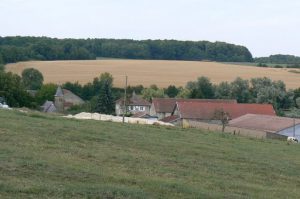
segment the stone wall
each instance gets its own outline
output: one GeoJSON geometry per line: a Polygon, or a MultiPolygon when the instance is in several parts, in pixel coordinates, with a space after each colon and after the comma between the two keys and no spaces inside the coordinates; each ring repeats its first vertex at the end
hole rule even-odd
{"type": "MultiPolygon", "coordinates": [[[[217,131],[221,132],[222,130],[222,125],[216,124],[212,124],[205,122],[201,121],[189,120],[183,120],[177,124],[181,125],[180,124],[185,128],[199,128],[211,131],[217,131]]],[[[232,134],[245,136],[259,138],[267,138],[267,133],[263,131],[260,131],[248,129],[238,128],[234,127],[226,126],[225,131],[226,133],[230,133],[232,134]]]]}

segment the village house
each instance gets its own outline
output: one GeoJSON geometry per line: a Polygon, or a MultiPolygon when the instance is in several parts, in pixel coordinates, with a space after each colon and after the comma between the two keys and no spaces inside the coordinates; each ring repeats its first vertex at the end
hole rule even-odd
{"type": "Polygon", "coordinates": [[[189,102],[198,101],[202,102],[221,103],[219,102],[225,103],[236,104],[237,102],[236,100],[232,100],[214,99],[186,99],[166,98],[153,98],[150,110],[150,114],[151,116],[155,116],[160,120],[164,119],[163,118],[171,116],[174,110],[174,108],[176,104],[176,102],[189,102]]]}
{"type": "Polygon", "coordinates": [[[164,118],[162,121],[166,121],[171,120],[171,123],[181,126],[199,127],[198,123],[211,123],[220,124],[220,121],[215,117],[216,111],[221,110],[229,114],[229,118],[227,119],[231,120],[247,114],[258,114],[265,115],[276,116],[275,110],[274,110],[272,105],[268,104],[244,104],[232,103],[201,101],[178,101],[175,106],[171,117],[164,118]]]}
{"type": "Polygon", "coordinates": [[[41,107],[42,111],[45,112],[58,112],[62,113],[66,110],[68,110],[71,106],[84,104],[84,101],[79,97],[70,91],[66,89],[62,89],[59,85],[54,96],[55,99],[53,103],[53,101],[46,101],[41,107]]]}
{"type": "MultiPolygon", "coordinates": [[[[126,102],[126,113],[135,114],[139,113],[140,112],[147,114],[151,113],[150,112],[150,109],[151,103],[139,96],[138,96],[134,91],[132,95],[126,102]]],[[[123,115],[124,105],[124,99],[122,98],[115,102],[115,107],[116,115],[119,116],[119,115],[123,115]]]]}

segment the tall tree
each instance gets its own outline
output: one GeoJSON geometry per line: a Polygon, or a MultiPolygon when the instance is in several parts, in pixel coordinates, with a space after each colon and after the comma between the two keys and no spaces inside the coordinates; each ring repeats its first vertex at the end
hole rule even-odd
{"type": "Polygon", "coordinates": [[[190,98],[203,98],[210,99],[214,98],[214,87],[209,78],[202,76],[203,77],[199,77],[195,83],[195,81],[189,82],[187,83],[186,88],[190,90],[190,98]]]}
{"type": "Polygon", "coordinates": [[[43,103],[47,100],[54,101],[54,97],[57,87],[57,85],[50,83],[48,84],[44,84],[36,94],[35,98],[38,104],[41,105],[43,103]]]}
{"type": "Polygon", "coordinates": [[[182,98],[187,99],[191,96],[191,91],[188,89],[184,88],[180,88],[179,91],[179,92],[176,97],[178,98],[182,98]]]}
{"type": "Polygon", "coordinates": [[[24,70],[23,69],[22,76],[22,81],[26,89],[31,90],[36,90],[40,89],[43,84],[43,80],[44,80],[42,73],[36,69],[32,68],[28,68],[24,70]]]}
{"type": "Polygon", "coordinates": [[[179,92],[179,89],[175,88],[177,87],[173,85],[172,85],[168,86],[168,87],[165,91],[166,94],[171,98],[172,98],[176,97],[179,92]]]}
{"type": "Polygon", "coordinates": [[[31,104],[33,100],[25,90],[22,84],[20,76],[17,75],[9,72],[9,73],[3,72],[5,71],[0,71],[0,96],[5,98],[5,99],[9,106],[16,107],[20,107],[24,106],[28,107],[32,107],[32,104],[31,104]]]}
{"type": "Polygon", "coordinates": [[[156,89],[156,90],[152,88],[145,88],[142,92],[142,94],[143,98],[149,101],[153,100],[151,99],[154,98],[163,98],[164,96],[164,90],[162,89],[156,89]]]}
{"type": "Polygon", "coordinates": [[[94,95],[98,95],[100,91],[100,90],[106,82],[111,88],[113,85],[113,77],[110,73],[106,72],[104,73],[103,73],[98,77],[94,78],[93,82],[94,94],[94,95]]]}
{"type": "Polygon", "coordinates": [[[251,97],[250,91],[249,82],[248,80],[243,80],[242,78],[238,77],[231,83],[231,98],[235,99],[240,103],[246,103],[250,101],[251,97]]]}
{"type": "Polygon", "coordinates": [[[221,82],[220,84],[216,86],[215,94],[215,98],[220,99],[231,99],[232,95],[231,94],[231,89],[232,89],[231,85],[227,82],[221,82]]]}
{"type": "Polygon", "coordinates": [[[108,114],[112,114],[114,110],[114,104],[111,89],[111,85],[108,80],[102,86],[100,93],[97,100],[96,110],[95,111],[99,113],[108,114]]]}

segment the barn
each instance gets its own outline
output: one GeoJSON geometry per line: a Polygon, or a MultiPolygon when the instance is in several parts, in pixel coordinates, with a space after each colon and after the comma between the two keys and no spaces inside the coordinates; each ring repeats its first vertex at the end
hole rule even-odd
{"type": "Polygon", "coordinates": [[[253,130],[266,132],[267,133],[271,133],[281,135],[287,137],[296,137],[299,141],[300,139],[300,119],[289,118],[285,117],[282,117],[267,115],[251,114],[247,114],[245,115],[237,118],[230,121],[229,124],[230,127],[237,127],[237,128],[253,130]]]}
{"type": "MultiPolygon", "coordinates": [[[[206,103],[204,102],[211,103],[224,103],[235,104],[238,102],[234,99],[191,99],[187,99],[167,98],[153,98],[150,110],[150,114],[151,116],[155,116],[160,120],[161,120],[167,117],[166,121],[168,121],[169,117],[170,116],[171,116],[174,110],[175,105],[176,107],[176,102],[201,102],[206,103]]],[[[175,117],[170,117],[173,118],[175,117]]]]}
{"type": "Polygon", "coordinates": [[[182,126],[194,127],[198,127],[198,124],[205,122],[215,124],[221,124],[215,117],[216,111],[221,110],[225,111],[229,116],[228,120],[231,120],[247,114],[260,114],[265,115],[276,116],[275,110],[274,110],[272,105],[268,104],[246,104],[230,103],[218,102],[192,101],[177,101],[172,115],[177,115],[179,119],[176,120],[176,124],[182,126]]]}

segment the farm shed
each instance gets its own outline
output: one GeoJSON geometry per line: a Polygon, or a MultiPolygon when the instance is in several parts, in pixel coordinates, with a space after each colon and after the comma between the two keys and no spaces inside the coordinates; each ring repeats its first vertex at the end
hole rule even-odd
{"type": "Polygon", "coordinates": [[[221,110],[226,111],[229,115],[229,120],[234,119],[247,114],[260,114],[274,116],[276,115],[272,105],[266,104],[249,104],[227,103],[221,103],[223,102],[215,103],[210,102],[192,101],[177,101],[172,115],[176,115],[181,119],[177,123],[177,125],[193,127],[197,127],[197,122],[203,122],[219,124],[220,122],[215,117],[216,111],[221,110]]]}
{"type": "Polygon", "coordinates": [[[300,139],[300,119],[297,119],[282,117],[266,115],[252,114],[248,114],[246,115],[245,115],[230,121],[229,124],[230,127],[236,127],[240,128],[247,129],[262,131],[269,133],[285,136],[285,137],[294,136],[294,132],[295,132],[295,136],[299,141],[300,139]]]}
{"type": "Polygon", "coordinates": [[[174,110],[174,108],[176,104],[176,102],[201,102],[220,103],[227,103],[234,104],[238,102],[236,100],[232,100],[212,99],[186,99],[166,98],[153,98],[150,110],[150,115],[158,117],[159,120],[163,119],[163,118],[171,116],[174,110]]]}
{"type": "Polygon", "coordinates": [[[160,120],[160,121],[168,123],[175,124],[180,120],[179,116],[175,115],[171,115],[171,116],[166,117],[160,120]]]}

